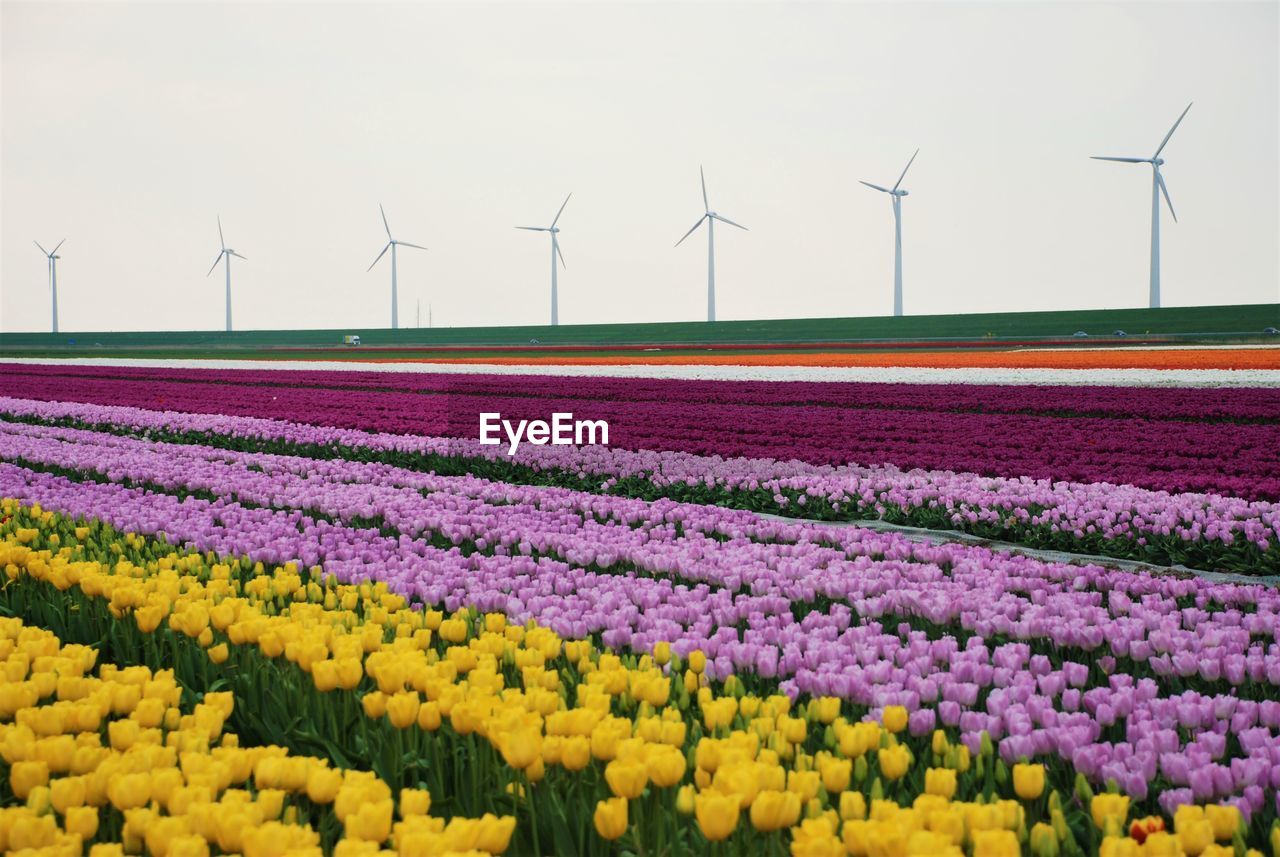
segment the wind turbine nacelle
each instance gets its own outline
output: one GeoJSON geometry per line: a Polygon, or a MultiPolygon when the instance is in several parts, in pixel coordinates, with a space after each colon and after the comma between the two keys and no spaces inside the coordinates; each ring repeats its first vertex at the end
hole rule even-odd
{"type": "Polygon", "coordinates": [[[1155,166],[1162,166],[1165,162],[1163,158],[1155,158],[1150,162],[1155,166]]]}
{"type": "Polygon", "coordinates": [[[905,190],[900,190],[896,192],[900,196],[904,197],[907,195],[909,195],[909,191],[905,190]]]}

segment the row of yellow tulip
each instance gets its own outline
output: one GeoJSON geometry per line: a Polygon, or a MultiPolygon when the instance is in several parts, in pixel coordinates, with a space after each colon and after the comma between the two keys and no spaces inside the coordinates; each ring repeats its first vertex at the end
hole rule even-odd
{"type": "Polygon", "coordinates": [[[713,690],[703,676],[704,659],[695,651],[685,664],[664,646],[641,658],[601,651],[590,640],[563,641],[544,627],[510,625],[504,616],[415,609],[380,584],[345,585],[288,564],[276,569],[184,551],[96,524],[83,525],[7,501],[0,508],[11,520],[0,527],[0,565],[17,585],[5,594],[31,612],[90,624],[101,613],[110,627],[91,632],[135,635],[120,642],[144,651],[161,637],[174,651],[202,651],[193,678],[210,666],[236,689],[240,711],[270,707],[266,688],[286,688],[286,719],[308,711],[309,727],[336,759],[346,753],[382,772],[392,789],[422,781],[457,808],[487,806],[521,813],[520,847],[560,853],[610,852],[613,841],[660,852],[697,851],[726,840],[736,852],[789,846],[793,854],[1112,854],[1245,854],[1237,811],[1220,808],[1179,816],[1171,833],[1156,819],[1145,819],[1131,832],[1128,799],[1106,793],[1093,796],[1083,782],[1067,800],[1046,786],[1046,770],[1036,763],[1005,768],[986,745],[975,758],[940,731],[919,740],[906,735],[906,710],[890,706],[881,723],[851,722],[838,699],[817,699],[795,706],[786,696],[752,696],[733,678],[713,690]],[[596,839],[581,835],[586,817],[593,817],[596,839]]]}
{"type": "Polygon", "coordinates": [[[403,855],[461,852],[501,853],[507,848],[515,823],[514,817],[446,820],[429,816],[432,795],[424,789],[402,789],[394,802],[391,787],[371,773],[333,768],[327,759],[292,755],[282,746],[242,747],[236,735],[223,729],[235,703],[230,692],[211,692],[184,713],[182,691],[171,670],[154,671],[144,666],[96,665],[98,652],[84,645],[65,645],[52,633],[8,617],[0,621],[0,755],[9,769],[7,784],[14,805],[0,809],[0,851],[78,856],[89,842],[92,857],[141,853],[143,848],[154,857],[205,857],[212,850],[254,857],[321,853],[322,830],[342,827],[341,837],[323,843],[341,857],[375,853],[387,846],[403,855]]]}

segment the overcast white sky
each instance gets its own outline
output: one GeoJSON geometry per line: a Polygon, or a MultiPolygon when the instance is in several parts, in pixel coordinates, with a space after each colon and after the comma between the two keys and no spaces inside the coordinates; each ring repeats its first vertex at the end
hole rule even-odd
{"type": "Polygon", "coordinates": [[[1280,2],[540,3],[241,3],[0,2],[0,330],[48,330],[47,264],[32,243],[66,240],[58,270],[63,330],[218,328],[224,323],[221,272],[205,276],[219,249],[214,215],[221,214],[229,245],[249,258],[232,269],[237,328],[383,326],[389,324],[389,266],[364,271],[385,242],[377,205],[384,202],[396,236],[431,248],[400,251],[401,322],[412,325],[417,298],[440,325],[545,323],[548,318],[549,240],[511,227],[545,224],[570,190],[574,195],[562,219],[561,323],[705,318],[706,240],[702,234],[672,246],[702,212],[697,166],[705,163],[713,207],[751,230],[717,229],[717,297],[720,318],[874,315],[892,310],[892,219],[889,200],[857,180],[891,184],[916,146],[922,150],[904,185],[905,306],[908,314],[1145,305],[1150,216],[1150,168],[1090,161],[1089,154],[1150,156],[1187,101],[1196,103],[1165,152],[1165,175],[1181,222],[1163,216],[1163,283],[1167,306],[1280,300],[1278,134],[1280,2]]]}

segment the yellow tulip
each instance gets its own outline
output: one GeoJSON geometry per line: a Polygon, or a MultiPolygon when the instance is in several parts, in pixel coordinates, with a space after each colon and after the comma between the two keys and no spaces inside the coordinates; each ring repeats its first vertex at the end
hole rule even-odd
{"type": "Polygon", "coordinates": [[[768,790],[759,793],[751,804],[750,819],[753,826],[761,832],[770,832],[794,826],[798,822],[801,810],[801,799],[795,792],[768,790]]]}
{"type": "Polygon", "coordinates": [[[456,644],[464,642],[467,638],[468,627],[466,621],[459,619],[449,619],[442,622],[439,627],[438,632],[441,638],[450,643],[456,644]]]}
{"type": "Polygon", "coordinates": [[[849,786],[852,770],[852,761],[847,759],[827,758],[822,761],[819,766],[823,787],[829,794],[836,794],[845,791],[849,786]]]}
{"type": "Polygon", "coordinates": [[[338,676],[337,661],[325,659],[313,663],[311,669],[312,680],[316,689],[321,692],[328,692],[338,688],[338,676]]]}
{"type": "MultiPolygon", "coordinates": [[[[498,817],[490,813],[486,813],[480,819],[469,820],[475,849],[488,854],[500,854],[507,850],[515,825],[515,816],[498,817]]],[[[455,825],[464,820],[455,819],[450,825],[455,825]]]]}
{"type": "Polygon", "coordinates": [[[983,830],[975,833],[973,857],[1020,857],[1021,849],[1017,836],[1014,832],[1006,830],[983,830]]]}
{"type": "Polygon", "coordinates": [[[26,804],[27,808],[33,811],[38,815],[44,815],[49,813],[51,806],[50,790],[48,786],[36,786],[29,793],[26,804]]]}
{"type": "Polygon", "coordinates": [[[695,810],[695,800],[696,790],[693,785],[684,785],[677,791],[676,806],[677,812],[685,816],[692,815],[695,810]]]}
{"type": "Polygon", "coordinates": [[[10,774],[10,782],[14,795],[21,800],[26,800],[32,789],[47,785],[49,778],[49,767],[45,761],[23,761],[12,764],[10,774]]]}
{"type": "Polygon", "coordinates": [[[420,700],[416,691],[397,692],[386,700],[386,711],[388,719],[396,729],[406,729],[416,724],[419,712],[420,700]]]}
{"type": "Polygon", "coordinates": [[[705,669],[707,659],[705,654],[700,650],[693,650],[688,657],[688,665],[690,670],[694,673],[699,675],[703,673],[705,669]]]}
{"type": "Polygon", "coordinates": [[[385,715],[387,708],[387,698],[385,694],[380,691],[373,691],[365,694],[361,699],[361,702],[366,715],[371,719],[380,719],[385,715]]]}
{"type": "Polygon", "coordinates": [[[338,686],[345,690],[351,690],[357,687],[364,677],[364,667],[359,657],[348,657],[335,660],[337,672],[338,686]]]}
{"type": "Polygon", "coordinates": [[[740,800],[737,795],[725,795],[715,791],[704,791],[697,794],[695,798],[695,814],[700,830],[708,841],[720,841],[727,838],[737,826],[740,812],[740,800]]]}
{"type": "Polygon", "coordinates": [[[1032,828],[1029,835],[1029,843],[1033,857],[1058,857],[1060,849],[1057,834],[1052,825],[1042,822],[1038,822],[1032,828]]]}
{"type": "Polygon", "coordinates": [[[807,735],[808,725],[804,719],[798,717],[780,716],[777,720],[777,729],[787,741],[793,744],[803,743],[807,735]]]}
{"type": "Polygon", "coordinates": [[[740,808],[747,808],[761,788],[760,766],[752,762],[742,760],[720,764],[712,778],[712,787],[721,794],[733,795],[739,800],[740,808]]]}
{"type": "Polygon", "coordinates": [[[1213,826],[1205,817],[1191,822],[1178,825],[1177,838],[1182,850],[1192,857],[1197,857],[1209,847],[1214,842],[1214,831],[1213,826]]]}
{"type": "Polygon", "coordinates": [[[341,771],[320,766],[314,766],[309,772],[306,783],[306,794],[313,803],[320,804],[333,803],[343,783],[343,776],[341,771]]]}
{"type": "Polygon", "coordinates": [[[910,753],[904,745],[898,744],[878,751],[877,755],[881,773],[889,780],[896,780],[904,776],[910,767],[911,761],[910,753]]]}
{"type": "Polygon", "coordinates": [[[268,631],[259,637],[258,641],[258,645],[263,655],[269,658],[275,658],[280,656],[284,650],[284,643],[275,631],[268,631]]]}
{"type": "Polygon", "coordinates": [[[938,796],[949,800],[954,797],[957,789],[957,773],[954,769],[942,768],[931,768],[926,771],[925,780],[925,790],[926,794],[938,796]]]}
{"type": "Polygon", "coordinates": [[[865,798],[861,792],[853,791],[847,791],[841,794],[839,801],[839,815],[843,821],[866,819],[867,807],[865,798]]]}
{"type": "Polygon", "coordinates": [[[1180,844],[1178,836],[1171,834],[1166,831],[1159,831],[1148,836],[1141,850],[1143,857],[1183,857],[1184,852],[1180,844]]]}
{"type": "Polygon", "coordinates": [[[1024,801],[1032,801],[1037,799],[1043,794],[1045,786],[1045,770],[1042,764],[1032,764],[1020,763],[1013,766],[1013,781],[1015,793],[1024,801]]]}
{"type": "Polygon", "coordinates": [[[50,793],[51,804],[55,810],[61,814],[65,814],[68,808],[84,805],[86,797],[86,783],[83,777],[74,776],[55,779],[50,784],[50,793]]]}
{"type": "Polygon", "coordinates": [[[431,804],[431,794],[427,789],[405,788],[400,791],[400,812],[401,818],[408,818],[414,816],[426,816],[429,812],[431,804]]]}
{"type": "Polygon", "coordinates": [[[656,643],[653,650],[653,656],[654,662],[660,666],[664,666],[671,660],[671,650],[670,643],[664,641],[656,643]]]}
{"type": "Polygon", "coordinates": [[[134,720],[116,720],[108,723],[108,736],[112,749],[122,752],[127,750],[137,742],[141,733],[141,728],[138,722],[134,720]]]}
{"type": "Polygon", "coordinates": [[[1205,816],[1212,826],[1215,839],[1220,842],[1230,840],[1242,824],[1242,817],[1239,809],[1235,806],[1210,804],[1205,807],[1205,816]]]}
{"type": "Polygon", "coordinates": [[[123,775],[111,780],[107,788],[107,795],[112,805],[121,812],[135,808],[144,806],[150,801],[150,775],[145,773],[123,775]]]}
{"type": "Polygon", "coordinates": [[[897,705],[891,705],[884,708],[881,719],[884,726],[888,731],[895,734],[905,729],[908,723],[909,717],[907,709],[903,706],[897,705]]]}
{"type": "MultiPolygon", "coordinates": [[[[35,749],[35,758],[46,762],[51,774],[58,773],[64,773],[69,770],[76,748],[74,736],[64,734],[44,738],[36,742],[35,749]]],[[[63,724],[57,723],[57,729],[65,728],[63,724]]],[[[49,709],[40,709],[44,712],[49,709]]]]}
{"type": "Polygon", "coordinates": [[[826,726],[830,724],[840,715],[841,701],[838,697],[819,697],[810,703],[810,714],[826,726]]]}
{"type": "Polygon", "coordinates": [[[616,759],[606,765],[605,774],[606,781],[615,795],[629,800],[639,797],[642,793],[647,783],[648,778],[646,765],[638,760],[624,761],[616,759]]]}
{"type": "MultiPolygon", "coordinates": [[[[862,847],[865,853],[891,855],[906,854],[909,831],[903,826],[889,822],[869,823],[865,830],[865,843],[862,847]]],[[[857,832],[858,828],[846,823],[844,832],[846,845],[852,840],[854,847],[858,847],[857,832]]]]}
{"type": "Polygon", "coordinates": [[[664,788],[676,785],[683,779],[686,772],[686,760],[684,754],[676,747],[668,745],[660,745],[652,749],[646,762],[646,770],[649,778],[657,787],[664,788]]]}
{"type": "Polygon", "coordinates": [[[822,782],[818,771],[791,770],[787,776],[787,789],[798,794],[803,801],[807,802],[813,800],[817,795],[822,782]]]}
{"type": "Polygon", "coordinates": [[[526,769],[541,759],[541,753],[543,740],[542,731],[538,727],[527,728],[521,729],[503,734],[499,741],[499,749],[508,765],[517,769],[526,769]]]}
{"type": "Polygon", "coordinates": [[[346,833],[349,838],[382,843],[390,834],[392,824],[393,806],[390,798],[380,800],[361,803],[356,811],[347,816],[344,823],[346,833]]]}
{"type": "Polygon", "coordinates": [[[561,754],[561,764],[569,771],[579,771],[586,767],[592,756],[592,743],[590,738],[580,735],[565,736],[561,754]]]}
{"type": "Polygon", "coordinates": [[[79,835],[84,842],[90,840],[96,835],[99,824],[99,811],[97,807],[87,806],[73,806],[66,809],[63,827],[67,833],[79,835]]]}
{"type": "Polygon", "coordinates": [[[603,839],[614,840],[622,836],[626,831],[628,823],[628,802],[626,798],[620,797],[615,797],[598,801],[593,817],[594,824],[597,832],[603,839]]]}
{"type": "Polygon", "coordinates": [[[435,701],[423,702],[419,709],[417,720],[419,727],[430,732],[434,732],[438,730],[442,724],[443,719],[439,702],[435,701]]]}
{"type": "Polygon", "coordinates": [[[1129,797],[1125,795],[1106,793],[1101,793],[1094,796],[1090,804],[1091,816],[1096,826],[1100,829],[1104,829],[1109,819],[1113,820],[1118,828],[1123,828],[1129,812],[1129,797]]]}

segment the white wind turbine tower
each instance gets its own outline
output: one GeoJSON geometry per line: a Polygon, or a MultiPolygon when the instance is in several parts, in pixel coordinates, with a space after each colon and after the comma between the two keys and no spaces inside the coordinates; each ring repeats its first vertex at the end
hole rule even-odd
{"type": "Polygon", "coordinates": [[[57,254],[58,250],[66,240],[65,238],[51,251],[47,251],[37,242],[33,242],[47,258],[52,302],[52,333],[58,333],[58,315],[56,269],[56,261],[60,258],[57,254]]]}
{"type": "Polygon", "coordinates": [[[892,188],[887,188],[864,181],[860,183],[877,190],[891,195],[895,226],[895,258],[894,281],[894,316],[901,316],[903,312],[902,257],[901,210],[901,201],[909,192],[899,187],[918,153],[917,149],[902,172],[898,180],[892,188]]]}
{"type": "Polygon", "coordinates": [[[715,268],[714,245],[714,222],[717,220],[744,230],[747,228],[726,218],[711,210],[705,183],[705,173],[700,165],[700,174],[702,185],[702,192],[704,199],[704,214],[684,236],[676,243],[677,247],[695,231],[705,221],[708,226],[708,322],[715,322],[715,268]]]}
{"type": "Polygon", "coordinates": [[[519,226],[514,228],[532,231],[541,231],[550,233],[551,237],[551,326],[558,326],[558,313],[557,256],[559,256],[559,265],[565,265],[562,253],[559,248],[557,235],[560,231],[556,225],[572,194],[569,194],[549,227],[535,227],[519,226]]]}
{"type": "Polygon", "coordinates": [[[210,276],[220,261],[225,263],[225,279],[226,331],[232,331],[232,313],[231,290],[230,257],[235,256],[242,259],[248,260],[234,250],[226,247],[219,215],[218,222],[221,249],[206,277],[210,276]]]}
{"type": "Polygon", "coordinates": [[[384,210],[380,203],[380,210],[385,229],[389,240],[367,270],[371,270],[388,250],[391,249],[391,329],[398,329],[397,265],[396,246],[401,245],[418,249],[426,250],[427,248],[409,242],[396,240],[392,237],[384,210]]]}
{"type": "Polygon", "coordinates": [[[1149,307],[1158,309],[1161,305],[1160,288],[1159,217],[1160,208],[1159,201],[1162,193],[1176,223],[1177,220],[1160,167],[1166,162],[1159,156],[1192,105],[1189,103],[1167,134],[1151,158],[1092,156],[1093,159],[1129,163],[1150,163],[1153,169],[1152,210],[1149,307]]]}

